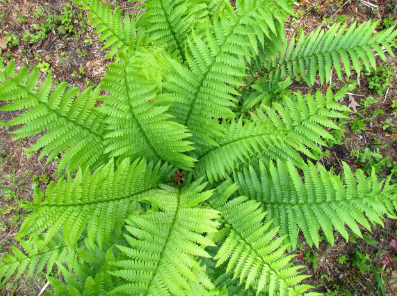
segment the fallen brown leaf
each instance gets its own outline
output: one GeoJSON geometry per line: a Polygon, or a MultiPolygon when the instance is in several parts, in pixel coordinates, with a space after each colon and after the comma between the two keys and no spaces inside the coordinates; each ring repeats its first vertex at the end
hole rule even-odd
{"type": "Polygon", "coordinates": [[[7,46],[8,40],[5,36],[4,38],[1,38],[0,41],[0,49],[7,49],[7,46]]]}
{"type": "Polygon", "coordinates": [[[349,93],[349,97],[350,105],[349,103],[348,107],[353,109],[354,112],[357,112],[357,107],[361,106],[360,104],[355,101],[354,97],[350,94],[349,93]]]}

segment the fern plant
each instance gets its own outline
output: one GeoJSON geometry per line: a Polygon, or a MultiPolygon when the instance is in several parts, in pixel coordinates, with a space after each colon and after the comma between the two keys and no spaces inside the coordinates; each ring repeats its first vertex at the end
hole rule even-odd
{"type": "Polygon", "coordinates": [[[349,26],[337,24],[325,32],[321,29],[288,44],[284,34],[284,21],[292,12],[290,0],[237,0],[235,7],[223,0],[195,0],[187,1],[147,0],[138,10],[138,16],[111,7],[100,0],[73,0],[82,9],[87,10],[101,41],[115,59],[97,88],[70,88],[64,83],[54,86],[50,75],[40,84],[38,69],[24,67],[16,73],[12,60],[0,73],[0,99],[5,102],[2,111],[26,110],[6,125],[23,125],[14,132],[18,138],[41,134],[40,139],[27,151],[41,150],[41,157],[48,155],[48,162],[60,155],[59,180],[50,183],[44,192],[36,188],[33,202],[21,205],[31,212],[24,222],[16,238],[24,250],[13,247],[0,263],[2,282],[16,280],[23,272],[29,278],[44,271],[55,295],[302,295],[317,295],[310,286],[300,282],[307,277],[291,262],[300,229],[309,245],[319,246],[321,229],[332,245],[335,230],[347,239],[349,230],[361,236],[359,224],[368,229],[374,224],[382,224],[383,215],[395,217],[396,187],[387,180],[378,182],[374,173],[370,177],[359,171],[353,174],[347,165],[343,165],[344,175],[336,175],[313,163],[321,157],[328,140],[334,140],[330,129],[339,129],[334,120],[347,117],[348,108],[338,103],[348,90],[304,95],[285,90],[291,83],[291,78],[300,75],[311,86],[318,75],[321,82],[329,80],[333,67],[339,76],[375,66],[377,55],[384,60],[384,48],[391,54],[397,32],[394,27],[374,34],[376,22],[349,26]],[[177,173],[179,183],[171,186],[177,173]]]}

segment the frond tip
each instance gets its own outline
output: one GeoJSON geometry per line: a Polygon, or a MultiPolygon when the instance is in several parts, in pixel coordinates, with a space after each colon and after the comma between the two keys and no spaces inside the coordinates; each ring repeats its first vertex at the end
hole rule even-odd
{"type": "Polygon", "coordinates": [[[79,8],[85,10],[90,10],[88,17],[92,20],[90,25],[98,25],[94,33],[100,34],[98,41],[105,41],[103,49],[110,48],[110,52],[107,54],[111,57],[117,54],[118,51],[124,51],[128,49],[136,39],[135,15],[130,15],[126,11],[123,22],[122,11],[119,6],[114,10],[111,9],[111,3],[106,4],[101,0],[73,0],[75,3],[80,5],[79,8]]]}

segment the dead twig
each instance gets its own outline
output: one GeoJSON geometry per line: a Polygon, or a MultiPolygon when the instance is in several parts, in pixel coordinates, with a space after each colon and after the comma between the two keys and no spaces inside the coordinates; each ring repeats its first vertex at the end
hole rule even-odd
{"type": "Polygon", "coordinates": [[[47,282],[43,287],[37,296],[41,296],[45,291],[46,289],[49,285],[49,281],[47,281],[47,282]]]}
{"type": "Polygon", "coordinates": [[[0,241],[0,245],[4,242],[11,233],[13,233],[13,232],[19,224],[19,222],[4,238],[0,241]]]}
{"type": "Polygon", "coordinates": [[[385,95],[383,102],[384,103],[387,98],[389,91],[389,86],[388,88],[385,95]]]}

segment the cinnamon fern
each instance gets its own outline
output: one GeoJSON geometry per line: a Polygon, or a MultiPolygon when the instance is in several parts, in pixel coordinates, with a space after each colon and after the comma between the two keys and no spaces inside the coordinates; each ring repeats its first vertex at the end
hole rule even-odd
{"type": "Polygon", "coordinates": [[[303,35],[287,43],[283,24],[292,12],[291,0],[236,0],[234,6],[224,0],[147,0],[134,13],[100,0],[73,0],[79,8],[89,11],[88,16],[109,56],[114,57],[99,85],[81,90],[62,82],[55,85],[50,74],[43,80],[37,68],[24,66],[18,72],[13,61],[0,68],[0,98],[3,111],[20,111],[7,125],[19,127],[12,131],[18,139],[33,136],[38,139],[27,151],[40,151],[40,157],[60,158],[57,177],[45,190],[35,189],[33,201],[20,204],[29,212],[15,238],[22,248],[12,247],[0,260],[1,283],[16,281],[23,273],[28,279],[44,273],[53,290],[48,295],[261,295],[318,295],[311,286],[301,282],[309,276],[291,262],[300,230],[308,245],[318,247],[324,233],[327,242],[334,243],[334,231],[349,239],[349,231],[361,236],[361,226],[368,229],[374,224],[382,225],[384,216],[394,217],[397,191],[390,179],[378,181],[374,172],[369,176],[358,169],[354,174],[346,164],[342,164],[343,174],[335,175],[318,163],[329,143],[335,141],[332,131],[339,129],[338,120],[347,118],[349,109],[339,103],[350,88],[346,87],[335,93],[330,90],[304,94],[287,89],[298,74],[311,86],[316,81],[328,83],[333,68],[340,78],[376,66],[375,54],[382,59],[393,54],[397,32],[394,27],[375,33],[376,22],[349,25],[336,24],[327,30],[318,29],[308,36],[303,35]]]}

